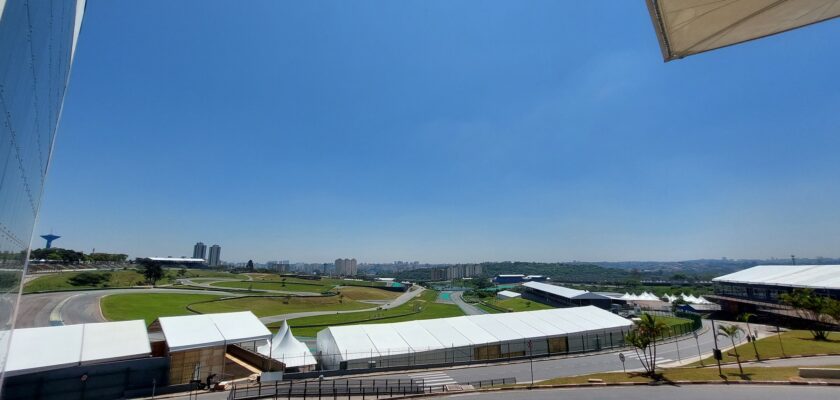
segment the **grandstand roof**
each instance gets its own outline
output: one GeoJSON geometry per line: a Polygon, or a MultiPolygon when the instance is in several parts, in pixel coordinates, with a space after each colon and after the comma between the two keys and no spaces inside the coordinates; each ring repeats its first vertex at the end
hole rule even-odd
{"type": "Polygon", "coordinates": [[[782,286],[799,288],[830,289],[840,290],[840,265],[761,265],[712,279],[715,282],[721,282],[755,284],[782,286]]]}

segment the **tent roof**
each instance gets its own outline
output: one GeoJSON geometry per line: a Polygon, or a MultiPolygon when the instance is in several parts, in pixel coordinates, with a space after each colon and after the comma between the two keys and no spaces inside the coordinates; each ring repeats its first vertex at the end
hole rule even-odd
{"type": "Polygon", "coordinates": [[[367,358],[371,356],[401,354],[413,351],[425,351],[451,347],[455,347],[559,336],[584,332],[630,328],[632,322],[609,312],[593,306],[496,314],[487,314],[384,324],[351,325],[330,327],[318,333],[319,343],[332,337],[342,360],[367,358]]]}
{"type": "Polygon", "coordinates": [[[151,350],[145,325],[142,320],[99,323],[31,328],[21,328],[13,330],[6,366],[6,375],[11,376],[87,364],[97,363],[148,356],[151,350]]]}
{"type": "Polygon", "coordinates": [[[159,322],[170,351],[180,351],[198,348],[217,346],[248,341],[269,339],[271,335],[270,331],[264,326],[254,314],[249,311],[242,312],[211,314],[207,314],[159,318],[159,322]]]}
{"type": "Polygon", "coordinates": [[[504,297],[515,298],[515,297],[519,297],[522,295],[519,293],[507,290],[503,290],[498,292],[497,291],[497,295],[500,295],[504,297]]]}
{"type": "Polygon", "coordinates": [[[840,289],[840,265],[761,265],[712,279],[716,282],[757,284],[819,289],[840,289]]]}
{"type": "Polygon", "coordinates": [[[575,289],[538,282],[527,282],[522,285],[530,288],[537,290],[549,293],[571,299],[589,292],[575,289]]]}
{"type": "Polygon", "coordinates": [[[660,44],[664,60],[668,61],[703,52],[776,34],[840,16],[840,0],[730,0],[720,1],[698,0],[647,0],[648,9],[660,44]]]}
{"type": "Polygon", "coordinates": [[[317,364],[308,347],[295,338],[284,319],[283,325],[285,329],[281,328],[276,335],[272,338],[270,342],[257,348],[258,352],[264,355],[269,356],[279,361],[283,362],[286,367],[297,367],[317,364]]]}

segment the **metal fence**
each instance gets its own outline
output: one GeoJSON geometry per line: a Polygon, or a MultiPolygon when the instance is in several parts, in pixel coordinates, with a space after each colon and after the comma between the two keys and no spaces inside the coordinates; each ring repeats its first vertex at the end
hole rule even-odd
{"type": "MultiPolygon", "coordinates": [[[[303,398],[331,399],[336,400],[356,397],[374,399],[403,397],[408,395],[440,393],[447,391],[447,384],[426,385],[424,379],[392,379],[326,380],[316,379],[314,380],[273,382],[242,385],[233,385],[228,397],[229,400],[238,400],[268,398],[280,399],[303,398]]],[[[463,383],[459,385],[470,385],[475,388],[480,388],[501,385],[517,384],[515,378],[503,378],[463,383]]]]}

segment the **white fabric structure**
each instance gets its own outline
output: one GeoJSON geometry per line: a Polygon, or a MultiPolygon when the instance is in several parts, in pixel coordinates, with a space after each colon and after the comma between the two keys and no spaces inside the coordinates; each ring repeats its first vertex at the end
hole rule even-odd
{"type": "Polygon", "coordinates": [[[664,295],[668,302],[673,302],[681,298],[684,302],[688,304],[701,305],[710,305],[715,303],[709,301],[702,296],[686,295],[683,293],[678,296],[669,294],[664,295]]]}
{"type": "Polygon", "coordinates": [[[179,351],[260,340],[266,340],[271,338],[271,333],[251,311],[240,312],[194,315],[170,317],[162,317],[158,319],[168,347],[170,351],[179,351]]]}
{"type": "Polygon", "coordinates": [[[284,319],[280,328],[275,336],[266,344],[258,347],[257,351],[262,354],[270,357],[283,363],[286,368],[300,368],[304,367],[315,366],[317,362],[306,345],[297,340],[293,335],[291,330],[286,321],[284,319]]]}
{"type": "Polygon", "coordinates": [[[730,274],[715,278],[711,281],[718,282],[753,284],[780,286],[799,288],[826,289],[836,290],[840,289],[840,265],[764,265],[753,267],[730,274]]]}
{"type": "Polygon", "coordinates": [[[537,282],[526,282],[521,286],[532,288],[541,291],[553,294],[559,296],[571,299],[584,294],[588,293],[588,291],[575,289],[559,286],[537,282]]]}
{"type": "Polygon", "coordinates": [[[664,59],[668,61],[699,53],[768,36],[820,22],[840,16],[840,0],[726,0],[720,1],[698,0],[647,0],[648,7],[664,59]]]}
{"type": "Polygon", "coordinates": [[[12,335],[6,366],[6,376],[11,376],[81,365],[95,364],[128,359],[150,357],[151,349],[144,320],[127,321],[15,329],[12,335]]]}
{"type": "Polygon", "coordinates": [[[505,290],[503,290],[496,293],[496,295],[497,299],[501,299],[501,300],[519,297],[521,297],[521,294],[516,292],[505,290]]]}
{"type": "Polygon", "coordinates": [[[347,368],[366,368],[372,360],[382,367],[440,363],[492,358],[480,358],[481,351],[488,351],[492,354],[524,354],[527,350],[539,355],[548,352],[548,338],[567,338],[562,351],[573,352],[589,350],[623,340],[623,333],[630,329],[632,322],[594,306],[496,314],[487,314],[384,324],[351,325],[330,327],[317,333],[317,344],[323,366],[328,369],[347,368]],[[526,349],[529,340],[533,345],[530,351],[526,349]]]}

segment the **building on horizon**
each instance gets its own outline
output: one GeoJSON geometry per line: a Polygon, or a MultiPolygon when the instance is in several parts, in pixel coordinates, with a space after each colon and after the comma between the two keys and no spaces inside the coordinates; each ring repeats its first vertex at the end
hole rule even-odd
{"type": "Polygon", "coordinates": [[[458,265],[454,265],[447,268],[447,272],[446,279],[448,280],[468,278],[478,277],[482,274],[483,270],[482,266],[479,264],[462,264],[458,265]]]}
{"type": "Polygon", "coordinates": [[[20,297],[20,286],[27,268],[31,241],[35,225],[40,209],[44,185],[66,93],[85,8],[85,0],[67,0],[50,2],[0,1],[0,67],[0,85],[2,89],[0,134],[2,138],[5,167],[0,172],[0,226],[0,251],[3,255],[3,284],[0,289],[0,382],[4,375],[9,344],[20,297]]]}
{"type": "Polygon", "coordinates": [[[206,254],[207,252],[207,246],[202,242],[197,242],[194,247],[193,254],[193,258],[207,260],[206,254]]]}
{"type": "Polygon", "coordinates": [[[340,258],[335,260],[335,274],[341,276],[354,276],[358,274],[357,261],[355,258],[351,259],[342,259],[340,258]]]}
{"type": "Polygon", "coordinates": [[[211,267],[216,267],[221,265],[220,255],[221,249],[220,245],[214,244],[209,249],[208,265],[211,267]]]}
{"type": "Polygon", "coordinates": [[[266,268],[270,270],[277,272],[282,273],[290,272],[291,268],[290,261],[286,260],[281,260],[279,261],[268,261],[266,264],[266,268]]]}

